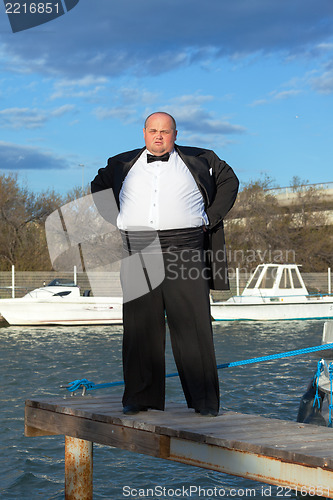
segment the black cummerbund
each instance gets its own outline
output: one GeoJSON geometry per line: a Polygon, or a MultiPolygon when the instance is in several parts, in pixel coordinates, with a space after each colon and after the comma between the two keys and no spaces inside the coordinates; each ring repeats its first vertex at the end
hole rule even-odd
{"type": "Polygon", "coordinates": [[[195,228],[174,229],[166,230],[128,231],[120,230],[122,238],[124,250],[130,254],[135,252],[144,251],[148,253],[163,252],[175,252],[187,249],[203,249],[204,232],[202,227],[193,227],[195,228]]]}

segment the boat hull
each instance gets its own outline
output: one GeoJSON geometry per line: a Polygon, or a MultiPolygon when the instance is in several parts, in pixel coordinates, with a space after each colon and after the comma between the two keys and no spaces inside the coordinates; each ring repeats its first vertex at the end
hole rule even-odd
{"type": "Polygon", "coordinates": [[[333,299],[329,301],[311,301],[296,303],[294,302],[290,303],[282,302],[271,304],[273,303],[245,303],[247,304],[227,303],[228,302],[211,304],[211,312],[212,318],[216,321],[246,320],[259,321],[292,320],[327,319],[333,319],[333,299]]]}
{"type": "Polygon", "coordinates": [[[26,325],[86,325],[109,324],[122,324],[122,299],[117,297],[100,297],[96,298],[86,297],[81,297],[73,301],[69,300],[55,299],[54,297],[50,300],[34,299],[5,299],[0,301],[0,313],[5,320],[11,325],[21,326],[26,325]]]}

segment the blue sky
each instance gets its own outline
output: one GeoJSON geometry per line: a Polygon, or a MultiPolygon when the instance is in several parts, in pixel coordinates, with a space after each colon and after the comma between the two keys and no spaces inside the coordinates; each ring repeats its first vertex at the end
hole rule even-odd
{"type": "Polygon", "coordinates": [[[294,176],[311,183],[332,182],[333,142],[333,0],[170,0],[161,3],[151,0],[80,0],[75,8],[49,23],[13,34],[2,2],[0,6],[0,173],[17,172],[21,181],[36,192],[52,189],[63,194],[80,184],[87,184],[106,163],[108,157],[143,145],[142,129],[144,118],[153,111],[164,110],[174,115],[178,126],[178,144],[211,148],[234,168],[242,184],[268,174],[278,186],[288,186],[294,176]]]}

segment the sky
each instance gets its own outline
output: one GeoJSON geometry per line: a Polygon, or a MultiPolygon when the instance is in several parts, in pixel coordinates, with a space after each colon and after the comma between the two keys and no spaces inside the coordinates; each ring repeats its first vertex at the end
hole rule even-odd
{"type": "Polygon", "coordinates": [[[235,170],[243,187],[249,182],[268,176],[274,186],[289,186],[294,178],[311,183],[333,182],[333,0],[168,0],[164,2],[149,0],[80,0],[76,6],[58,18],[39,26],[13,33],[5,8],[6,1],[0,4],[0,174],[17,173],[20,182],[36,193],[53,190],[63,195],[74,188],[88,185],[109,157],[144,145],[142,130],[145,117],[153,111],[167,111],[176,118],[178,131],[177,143],[212,149],[235,170]]]}

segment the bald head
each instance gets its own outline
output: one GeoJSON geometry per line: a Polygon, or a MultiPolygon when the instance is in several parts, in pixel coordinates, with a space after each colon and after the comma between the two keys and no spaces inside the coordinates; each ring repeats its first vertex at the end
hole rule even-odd
{"type": "Polygon", "coordinates": [[[151,114],[146,118],[144,125],[144,128],[147,128],[147,124],[150,118],[155,116],[156,115],[165,115],[165,116],[170,118],[172,122],[173,126],[173,129],[176,130],[177,126],[176,127],[176,122],[173,116],[165,112],[155,112],[151,114]]]}
{"type": "Polygon", "coordinates": [[[160,156],[173,150],[175,141],[177,136],[176,123],[174,118],[166,112],[155,112],[147,117],[145,121],[145,126],[143,130],[144,138],[147,150],[157,156],[160,156]]]}

